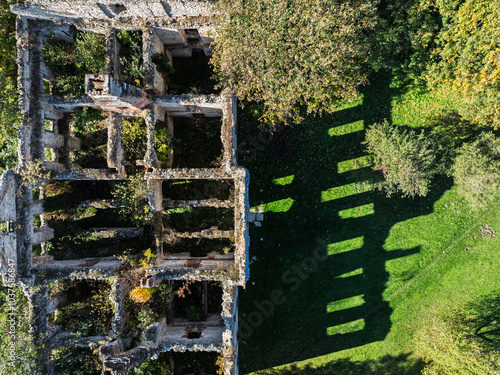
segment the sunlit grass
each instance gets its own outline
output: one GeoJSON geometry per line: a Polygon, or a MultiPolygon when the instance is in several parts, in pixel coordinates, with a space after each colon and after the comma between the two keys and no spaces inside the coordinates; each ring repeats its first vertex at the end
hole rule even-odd
{"type": "Polygon", "coordinates": [[[363,121],[359,121],[340,126],[330,128],[327,133],[331,136],[339,136],[348,134],[361,131],[365,128],[364,127],[363,121]]]}
{"type": "Polygon", "coordinates": [[[392,121],[395,124],[402,126],[406,126],[419,128],[428,126],[429,124],[436,116],[444,111],[451,110],[453,103],[445,97],[438,97],[431,93],[418,93],[411,91],[405,95],[397,97],[393,100],[392,121]]]}
{"type": "Polygon", "coordinates": [[[290,176],[283,177],[275,179],[271,182],[276,185],[282,185],[282,186],[291,184],[292,183],[294,179],[294,175],[290,175],[290,176]]]}
{"type": "Polygon", "coordinates": [[[353,276],[362,275],[363,273],[363,268],[358,268],[358,269],[351,271],[341,275],[337,276],[339,278],[347,278],[353,276]]]}
{"type": "Polygon", "coordinates": [[[364,295],[359,295],[355,296],[336,301],[332,302],[330,302],[327,306],[327,313],[330,313],[335,311],[347,309],[355,307],[362,306],[365,302],[364,295]]]}
{"type": "Polygon", "coordinates": [[[350,322],[327,328],[327,335],[344,334],[363,330],[365,327],[365,323],[364,319],[357,319],[357,320],[350,322]]]}
{"type": "Polygon", "coordinates": [[[356,218],[374,214],[374,206],[373,202],[368,204],[344,210],[339,211],[339,217],[342,219],[356,218]]]}
{"type": "Polygon", "coordinates": [[[362,248],[364,244],[364,238],[365,237],[362,236],[340,242],[338,242],[328,245],[328,255],[332,255],[341,253],[362,248]]]}
{"type": "Polygon", "coordinates": [[[292,206],[294,202],[295,201],[291,198],[288,198],[284,199],[267,203],[264,206],[264,212],[287,212],[292,206]]]}
{"type": "Polygon", "coordinates": [[[326,202],[347,197],[358,194],[367,192],[373,190],[373,184],[369,181],[364,181],[362,182],[355,182],[348,184],[332,188],[321,192],[321,201],[326,202]]]}
{"type": "Polygon", "coordinates": [[[338,163],[337,172],[339,173],[343,173],[359,169],[368,167],[372,165],[371,158],[368,156],[363,156],[358,158],[340,162],[338,163]]]}

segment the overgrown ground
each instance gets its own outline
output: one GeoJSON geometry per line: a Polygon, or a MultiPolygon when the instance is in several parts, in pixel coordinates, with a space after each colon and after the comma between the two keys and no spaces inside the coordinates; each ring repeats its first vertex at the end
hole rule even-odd
{"type": "Polygon", "coordinates": [[[500,218],[497,214],[499,199],[486,211],[471,210],[457,195],[451,179],[445,178],[436,181],[428,197],[415,199],[389,198],[371,188],[376,175],[369,166],[363,144],[364,129],[372,123],[387,118],[399,125],[421,127],[450,105],[425,94],[403,94],[390,87],[391,76],[382,74],[372,79],[359,102],[345,106],[331,115],[308,119],[298,126],[270,135],[260,129],[251,114],[255,107],[248,107],[239,114],[240,163],[249,169],[251,177],[250,194],[252,206],[265,205],[264,227],[251,229],[251,278],[240,301],[240,368],[242,373],[277,374],[420,374],[422,366],[420,343],[434,340],[427,330],[437,320],[471,301],[500,289],[498,239],[479,236],[479,227],[487,224],[500,233],[500,218]],[[274,298],[280,303],[271,305],[265,301],[274,298]]]}

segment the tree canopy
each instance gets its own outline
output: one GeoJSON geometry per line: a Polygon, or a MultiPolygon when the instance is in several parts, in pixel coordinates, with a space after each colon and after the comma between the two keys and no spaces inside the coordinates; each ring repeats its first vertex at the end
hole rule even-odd
{"type": "Polygon", "coordinates": [[[375,28],[377,21],[375,1],[353,0],[344,1],[298,0],[220,0],[217,5],[218,11],[216,26],[217,37],[212,62],[222,83],[230,85],[239,99],[251,100],[263,103],[265,108],[263,118],[272,123],[291,120],[296,122],[300,121],[300,107],[305,105],[309,113],[328,111],[340,100],[352,100],[357,97],[360,84],[366,81],[366,74],[362,68],[367,61],[370,49],[368,33],[375,28]]]}
{"type": "Polygon", "coordinates": [[[19,2],[16,0],[5,0],[0,3],[0,105],[0,170],[11,168],[17,164],[17,127],[20,121],[20,112],[18,106],[17,73],[16,54],[15,20],[16,16],[10,12],[9,5],[19,2]]]}
{"type": "Polygon", "coordinates": [[[462,115],[477,124],[491,126],[497,129],[500,125],[500,2],[487,0],[466,0],[457,9],[452,11],[448,8],[442,7],[441,14],[443,21],[443,26],[437,38],[437,45],[433,53],[433,59],[430,63],[426,77],[429,84],[433,89],[442,90],[446,96],[455,98],[462,115]]]}

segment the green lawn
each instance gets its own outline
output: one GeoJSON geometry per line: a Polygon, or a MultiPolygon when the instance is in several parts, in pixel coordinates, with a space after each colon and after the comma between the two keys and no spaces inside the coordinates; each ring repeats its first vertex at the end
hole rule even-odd
{"type": "Polygon", "coordinates": [[[423,327],[439,315],[478,297],[500,289],[500,267],[497,239],[478,237],[478,227],[487,223],[500,233],[500,219],[494,206],[483,212],[471,211],[457,195],[450,179],[444,178],[436,181],[428,197],[415,199],[389,198],[371,187],[377,176],[371,169],[362,144],[366,125],[387,118],[400,125],[421,127],[438,112],[449,108],[449,104],[435,100],[428,95],[400,94],[389,86],[390,77],[382,74],[371,81],[359,102],[343,106],[331,115],[310,118],[292,129],[285,129],[271,136],[260,131],[248,108],[239,115],[240,163],[249,169],[251,177],[250,192],[251,206],[263,206],[265,217],[262,228],[251,228],[251,278],[241,298],[240,309],[240,373],[279,374],[418,374],[423,366],[414,352],[423,327]]]}

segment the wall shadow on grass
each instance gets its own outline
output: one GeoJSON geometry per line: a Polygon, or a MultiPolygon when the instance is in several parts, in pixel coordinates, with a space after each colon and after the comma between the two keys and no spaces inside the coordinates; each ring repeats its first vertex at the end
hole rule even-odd
{"type": "MultiPolygon", "coordinates": [[[[449,180],[441,181],[428,197],[411,200],[387,197],[368,188],[376,175],[365,163],[364,127],[390,114],[392,92],[389,87],[390,76],[379,75],[366,90],[363,103],[327,116],[309,118],[284,136],[263,135],[247,111],[239,114],[240,163],[249,169],[251,178],[250,197],[252,206],[266,204],[264,226],[251,228],[251,278],[240,302],[240,371],[246,373],[307,359],[384,340],[391,328],[392,309],[383,297],[389,277],[386,267],[387,261],[412,256],[418,262],[419,247],[386,251],[383,246],[391,228],[399,222],[431,213],[433,205],[451,185],[449,180]]],[[[331,373],[352,374],[348,370],[331,373]]]]}
{"type": "Polygon", "coordinates": [[[339,374],[362,375],[368,374],[379,375],[409,375],[420,374],[425,364],[421,361],[416,361],[410,357],[411,353],[394,356],[384,356],[378,361],[352,361],[348,358],[330,362],[322,366],[314,367],[310,365],[303,367],[298,367],[294,365],[283,368],[268,370],[265,375],[326,375],[339,374]]]}

